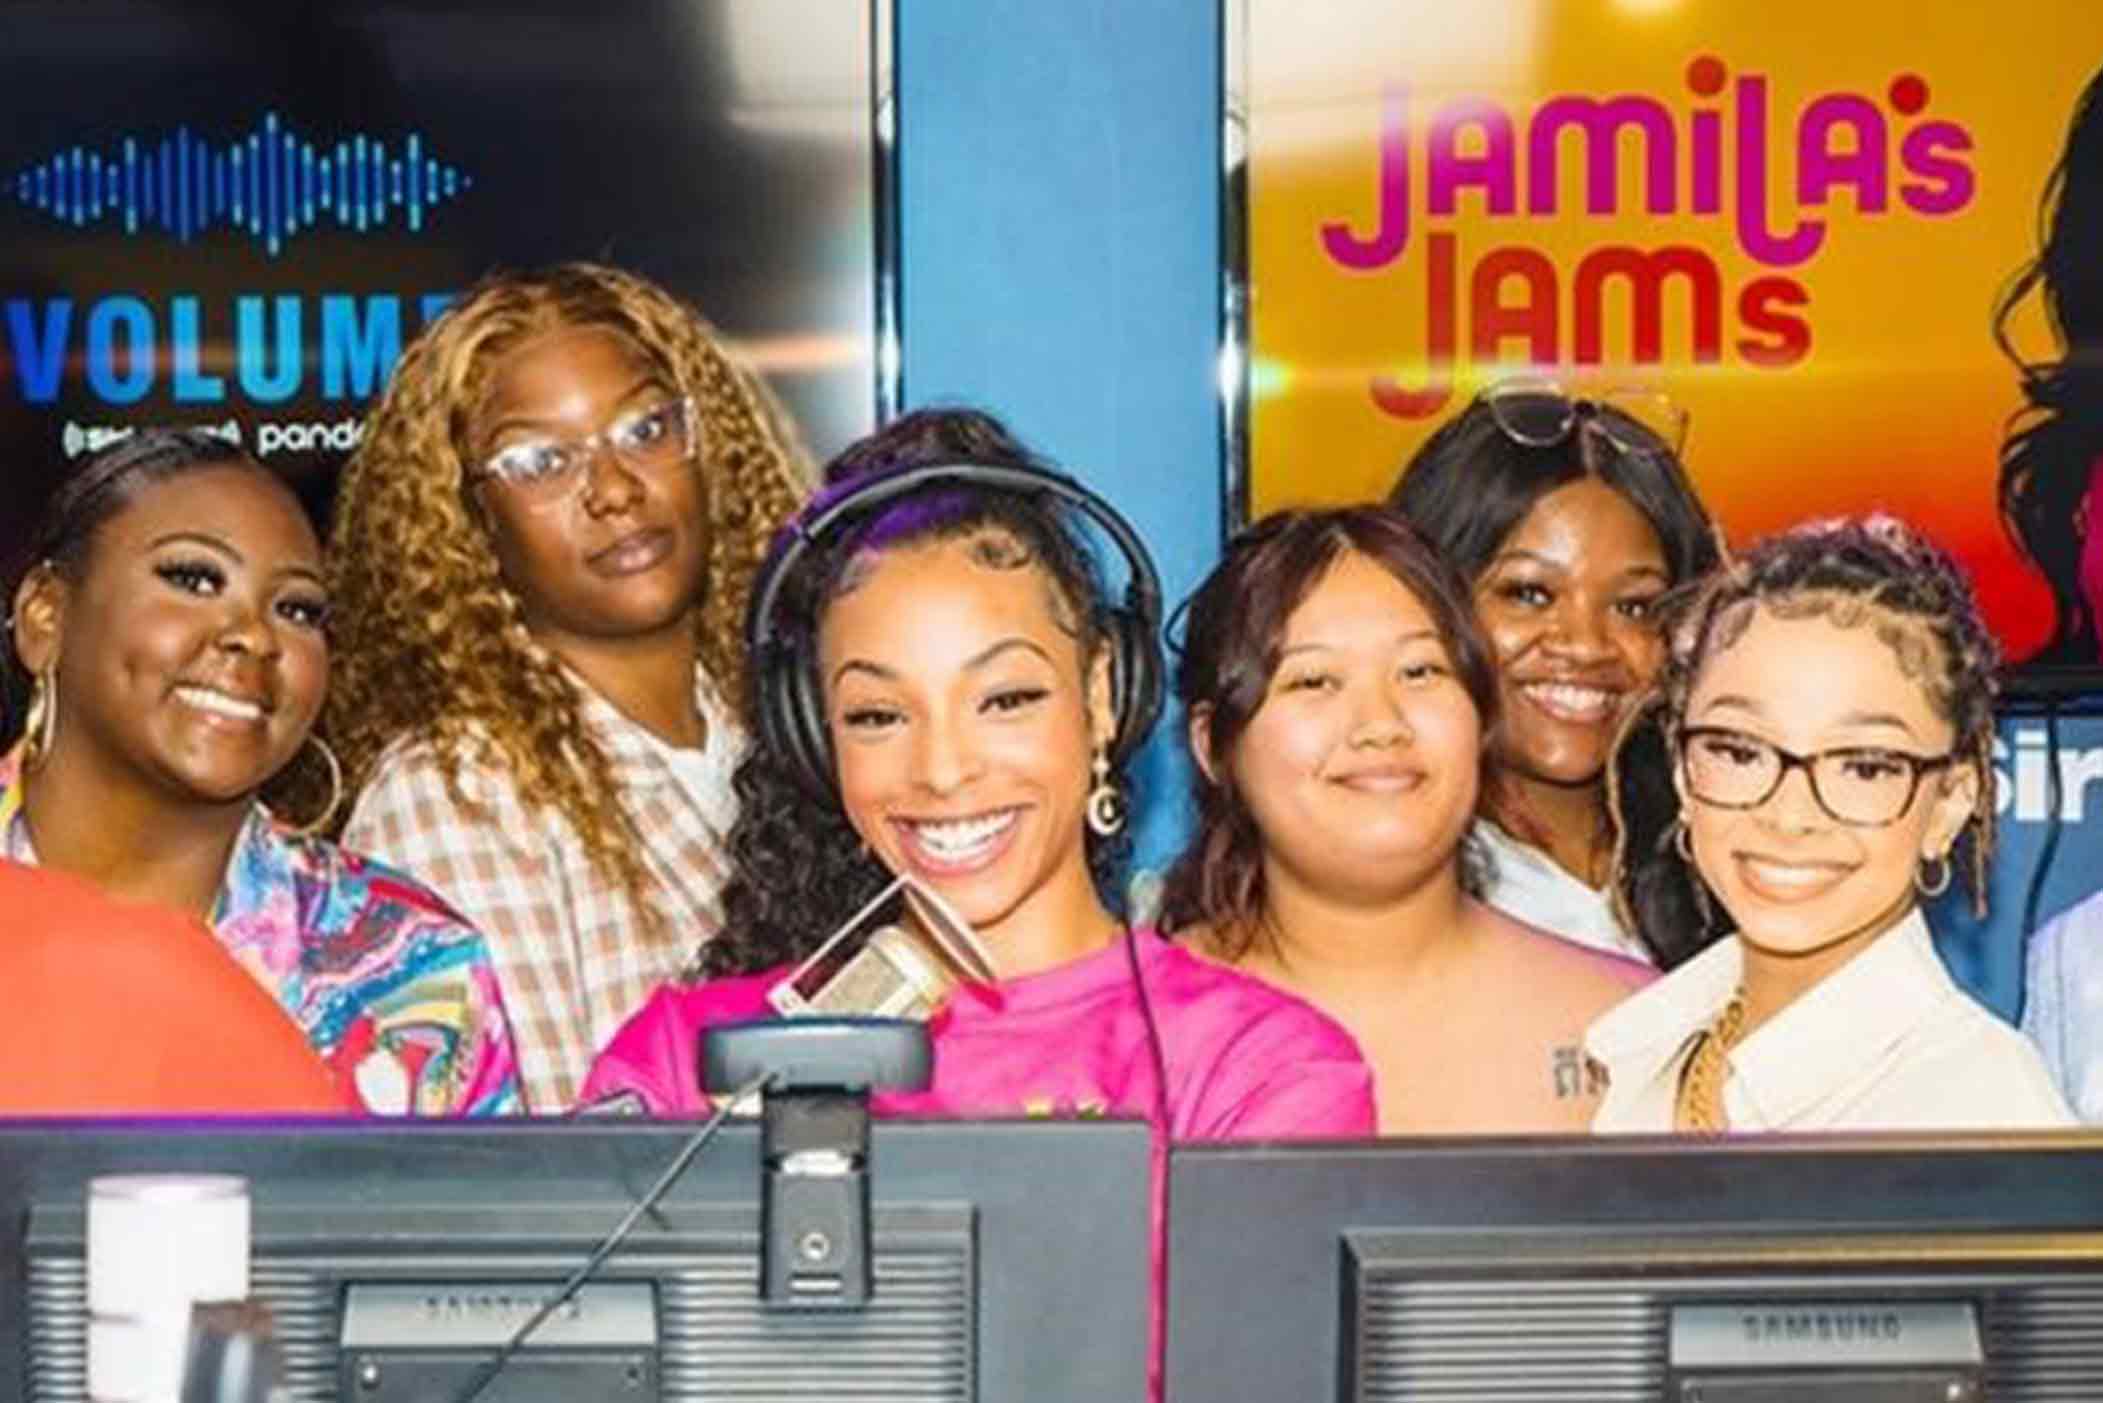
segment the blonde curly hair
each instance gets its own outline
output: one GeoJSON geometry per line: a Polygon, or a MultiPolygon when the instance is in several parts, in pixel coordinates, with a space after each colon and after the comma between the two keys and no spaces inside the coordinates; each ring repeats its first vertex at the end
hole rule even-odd
{"type": "Polygon", "coordinates": [[[582,721],[580,688],[525,627],[521,596],[503,579],[484,516],[465,485],[469,425],[504,354],[530,339],[561,328],[604,327],[622,335],[694,405],[710,523],[707,592],[697,615],[698,655],[724,696],[739,706],[745,694],[742,622],[752,581],[775,527],[793,513],[810,484],[809,462],[784,412],[697,312],[642,277],[606,266],[574,263],[484,278],[407,347],[343,474],[333,513],[326,573],[332,601],[333,673],[321,727],[340,759],[346,792],[358,793],[388,745],[412,735],[432,745],[454,802],[474,809],[459,783],[461,765],[470,759],[507,768],[529,807],[554,810],[572,825],[599,873],[638,895],[644,881],[604,753],[582,721]]]}

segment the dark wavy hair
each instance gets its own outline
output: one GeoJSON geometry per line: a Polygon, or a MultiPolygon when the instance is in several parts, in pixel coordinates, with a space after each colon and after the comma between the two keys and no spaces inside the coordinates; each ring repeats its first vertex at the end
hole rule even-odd
{"type": "MultiPolygon", "coordinates": [[[[1208,711],[1208,752],[1193,781],[1198,830],[1167,876],[1161,924],[1171,931],[1202,923],[1209,927],[1222,956],[1240,960],[1262,937],[1269,914],[1263,867],[1264,843],[1248,803],[1233,781],[1232,756],[1269,692],[1292,614],[1342,558],[1355,553],[1382,567],[1424,605],[1481,720],[1485,767],[1498,708],[1493,660],[1461,580],[1399,513],[1381,506],[1356,506],[1325,510],[1286,510],[1266,517],[1233,538],[1221,562],[1189,598],[1176,680],[1178,697],[1188,712],[1208,711]]],[[[1463,860],[1463,883],[1479,895],[1483,876],[1480,860],[1463,860]]]]}
{"type": "MultiPolygon", "coordinates": [[[[1976,912],[1983,917],[1995,830],[1991,763],[1999,645],[1981,616],[1968,579],[1952,558],[1915,529],[1891,516],[1814,522],[1765,539],[1717,573],[1667,603],[1669,650],[1653,705],[1663,731],[1667,764],[1677,764],[1677,734],[1691,692],[1709,659],[1741,638],[1757,607],[1785,618],[1824,617],[1842,625],[1871,628],[1896,654],[1903,669],[1919,680],[1933,710],[1955,728],[1957,764],[1976,778],[1979,798],[1952,851],[1952,863],[1964,867],[1976,912]]],[[[1673,964],[1731,930],[1728,916],[1677,850],[1678,797],[1671,785],[1628,784],[1630,773],[1657,769],[1660,756],[1648,745],[1633,752],[1626,743],[1614,756],[1611,787],[1622,808],[1643,807],[1623,827],[1614,865],[1614,900],[1624,923],[1673,964]]]]}
{"type": "MultiPolygon", "coordinates": [[[[2039,253],[2014,274],[1997,300],[1993,320],[1995,340],[2018,369],[2027,405],[2011,418],[2001,449],[1998,494],[2002,518],[2019,550],[2041,570],[2057,605],[2052,637],[2029,662],[2094,662],[2099,621],[2090,619],[2077,582],[2082,541],[2072,527],[2097,458],[2103,455],[2103,70],[2088,82],[2075,106],[2062,156],[2048,177],[2039,205],[2039,253]],[[2008,321],[2032,293],[2037,292],[2063,354],[2060,360],[2029,364],[2017,353],[2008,335],[2008,321]]],[[[2090,521],[2089,531],[2103,530],[2103,522],[2090,521]]]]}
{"type": "MultiPolygon", "coordinates": [[[[1571,431],[1552,444],[1530,444],[1514,438],[1498,423],[1493,407],[1494,386],[1437,430],[1408,462],[1388,498],[1473,587],[1513,531],[1541,499],[1563,486],[1590,477],[1610,486],[1635,507],[1657,534],[1667,565],[1669,589],[1705,577],[1719,563],[1719,533],[1672,447],[1647,425],[1610,403],[1575,400],[1571,431]]],[[[1529,826],[1521,814],[1502,813],[1496,785],[1486,784],[1478,807],[1524,836],[1529,826]]],[[[1632,781],[1669,785],[1669,771],[1632,773],[1632,781]]],[[[1636,815],[1646,814],[1666,796],[1656,795],[1631,806],[1636,815]]],[[[1639,728],[1630,735],[1656,752],[1662,741],[1655,733],[1645,737],[1639,728]]],[[[1651,950],[1669,968],[1669,951],[1651,950]]]]}
{"type": "MultiPolygon", "coordinates": [[[[728,842],[733,868],[723,896],[725,919],[721,933],[700,949],[689,974],[697,978],[749,973],[805,957],[892,878],[866,849],[837,802],[821,807],[797,784],[788,759],[757,741],[736,770],[733,783],[741,808],[728,842]]],[[[990,568],[1037,570],[1045,576],[1081,651],[1084,678],[1103,647],[1109,598],[1095,555],[1073,512],[1055,497],[952,482],[934,483],[895,500],[802,555],[784,586],[772,626],[815,673],[818,631],[828,604],[860,579],[866,553],[967,538],[975,542],[975,557],[990,568]]],[[[870,477],[940,463],[967,462],[1019,467],[1047,467],[992,416],[969,408],[912,411],[845,449],[823,471],[827,487],[802,515],[812,516],[870,477]]],[[[1115,911],[1130,850],[1129,836],[1101,839],[1087,830],[1087,855],[1096,890],[1115,911]]],[[[1120,765],[1111,779],[1129,796],[1129,779],[1120,765]]],[[[754,715],[767,679],[754,677],[754,715]]]]}
{"type": "MultiPolygon", "coordinates": [[[[85,575],[100,529],[152,488],[195,472],[230,467],[246,468],[266,477],[275,477],[237,444],[210,431],[195,429],[143,428],[91,456],[51,494],[35,527],[6,576],[8,607],[24,582],[36,571],[46,568],[71,584],[78,584],[85,575]]],[[[4,729],[10,743],[20,731],[23,706],[33,681],[15,651],[10,633],[6,661],[7,702],[4,729]]]]}
{"type": "Polygon", "coordinates": [[[1553,444],[1537,445],[1514,440],[1499,424],[1490,404],[1494,390],[1483,393],[1430,436],[1407,463],[1387,499],[1472,586],[1510,535],[1542,497],[1567,484],[1593,476],[1625,497],[1653,527],[1663,550],[1672,584],[1697,578],[1713,568],[1718,558],[1715,528],[1672,447],[1645,424],[1611,404],[1577,400],[1573,430],[1553,444]]]}

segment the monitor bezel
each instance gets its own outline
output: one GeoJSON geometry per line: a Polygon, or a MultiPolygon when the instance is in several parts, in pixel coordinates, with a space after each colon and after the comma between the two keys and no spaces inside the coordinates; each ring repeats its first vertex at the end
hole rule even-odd
{"type": "Polygon", "coordinates": [[[1500,1243],[1526,1243],[1533,1259],[1547,1241],[1677,1244],[1676,1258],[1698,1259],[1700,1245],[1767,1239],[1784,1267],[1792,1247],[1838,1271],[1855,1245],[1861,1262],[1897,1237],[1943,1238],[1951,1268],[1975,1259],[1956,1249],[2015,1236],[2043,1271],[2076,1255],[2103,1269],[2103,1131],[2010,1134],[1778,1136],[1722,1142],[1655,1137],[1388,1140],[1347,1144],[1177,1146],[1170,1155],[1166,1377],[1169,1397],[1220,1397],[1346,1399],[1343,1330],[1352,1235],[1392,1231],[1425,1243],[1467,1241],[1492,1265],[1500,1243]],[[1220,1292],[1230,1291],[1240,1308],[1222,1310],[1220,1292]]]}
{"type": "MultiPolygon", "coordinates": [[[[1145,1121],[1094,1120],[877,1121],[871,1128],[872,1201],[878,1216],[926,1205],[967,1205],[973,1221],[980,1397],[1141,1398],[1147,1378],[1151,1137],[1145,1121]]],[[[445,1221],[447,1205],[487,1204],[500,1193],[521,1204],[564,1205],[570,1217],[597,1208],[609,1229],[691,1137],[692,1123],[518,1119],[475,1124],[319,1121],[0,1121],[0,1211],[7,1225],[0,1257],[0,1338],[22,1339],[26,1328],[26,1239],[32,1208],[79,1200],[94,1175],[121,1172],[229,1172],[246,1175],[257,1207],[340,1198],[427,1230],[445,1221]]],[[[761,1159],[759,1126],[739,1120],[728,1124],[666,1195],[673,1209],[720,1207],[719,1222],[744,1215],[757,1254],[761,1159]]],[[[0,1403],[29,1396],[25,1357],[0,1369],[0,1403]]]]}

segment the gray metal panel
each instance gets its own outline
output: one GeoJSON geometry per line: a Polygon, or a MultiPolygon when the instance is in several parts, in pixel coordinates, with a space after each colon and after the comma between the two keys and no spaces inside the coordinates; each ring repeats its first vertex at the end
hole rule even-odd
{"type": "MultiPolygon", "coordinates": [[[[1354,1398],[1432,1403],[1642,1403],[1668,1397],[1667,1328],[1675,1303],[1737,1299],[1777,1302],[1879,1301],[1921,1295],[1977,1301],[1984,1321],[1987,1397],[1998,1403],[2092,1403],[2103,1396],[2103,1261],[2087,1271],[2052,1279],[2010,1270],[1887,1274],[1698,1275],[1675,1280],[1635,1277],[1591,1281],[1539,1276],[1419,1276],[1411,1266],[1372,1266],[1357,1318],[1362,1354],[1354,1398]]],[[[1872,1375],[1877,1369],[1834,1365],[1823,1376],[1872,1375]]]]}
{"type": "MultiPolygon", "coordinates": [[[[1366,1142],[1346,1145],[1209,1145],[1176,1147],[1170,1161],[1168,1396],[1179,1399],[1350,1400],[1352,1343],[1344,1333],[1351,1267],[1346,1240],[1386,1233],[1442,1291],[1486,1286],[1485,1303],[1524,1299],[1553,1315],[1553,1296],[1581,1277],[1596,1284],[1582,1299],[1599,1339],[1634,1329],[1658,1283],[1678,1277],[1844,1275],[1878,1269],[1928,1280],[1992,1271],[2028,1285],[1987,1298],[1981,1310],[1993,1380],[2022,1400],[2103,1399],[2103,1387],[2083,1372],[2103,1357],[2103,1326],[2092,1277],[2103,1277],[2103,1134],[1783,1137],[1723,1144],[1650,1138],[1366,1142]]],[[[1637,1370],[1600,1387],[1648,1387],[1633,1352],[1599,1367],[1637,1370]]]]}
{"type": "MultiPolygon", "coordinates": [[[[313,1267],[348,1256],[414,1262],[414,1272],[480,1279],[471,1268],[503,1253],[537,1279],[565,1276],[686,1141],[692,1126],[516,1121],[464,1127],[364,1125],[260,1129],[221,1124],[0,1123],[0,1224],[34,1224],[0,1231],[0,1337],[13,1357],[0,1367],[0,1403],[27,1398],[25,1368],[33,1350],[52,1368],[79,1368],[78,1328],[30,1341],[23,1287],[79,1304],[79,1271],[46,1252],[64,1232],[79,1242],[81,1193],[92,1175],[134,1169],[240,1172],[250,1177],[256,1212],[256,1288],[311,1346],[295,1359],[302,1399],[323,1399],[333,1387],[335,1289],[313,1267]],[[463,1227],[487,1231],[480,1243],[462,1240],[463,1227]],[[29,1257],[51,1258],[30,1282],[29,1257]]],[[[877,1122],[872,1128],[876,1225],[883,1251],[895,1226],[924,1257],[969,1207],[978,1395],[988,1399],[1141,1398],[1146,1384],[1149,1130],[1137,1121],[877,1122]]],[[[727,1252],[757,1266],[758,1127],[729,1124],[608,1267],[610,1277],[668,1272],[666,1333],[713,1338],[731,1352],[703,1365],[735,1378],[766,1338],[797,1349],[799,1324],[783,1319],[753,1325],[733,1277],[713,1276],[727,1252]]],[[[910,1329],[940,1313],[932,1278],[898,1276],[895,1306],[910,1329]]],[[[910,1369],[922,1381],[954,1368],[940,1349],[922,1349],[910,1369]]],[[[890,1345],[871,1335],[861,1379],[890,1345]]],[[[878,1263],[879,1288],[906,1265],[878,1263]]]]}
{"type": "MultiPolygon", "coordinates": [[[[757,1235],[750,1223],[691,1223],[617,1255],[601,1275],[614,1284],[658,1283],[656,1321],[663,1398],[679,1402],[763,1396],[895,1400],[899,1403],[963,1403],[977,1396],[973,1367],[977,1329],[972,1212],[964,1205],[878,1209],[874,1228],[876,1296],[867,1312],[819,1314],[765,1312],[758,1301],[757,1235]]],[[[507,1281],[543,1287],[559,1282],[576,1259],[553,1240],[533,1250],[463,1254],[333,1251],[259,1254],[252,1277],[255,1291],[275,1315],[291,1396],[309,1403],[334,1403],[345,1354],[358,1359],[358,1349],[339,1350],[345,1284],[405,1281],[488,1287],[507,1281]]],[[[29,1256],[31,1397],[37,1403],[81,1403],[85,1398],[85,1286],[77,1218],[60,1211],[51,1227],[33,1225],[29,1256]]],[[[450,1226],[455,1240],[501,1216],[493,1211],[480,1223],[458,1220],[450,1226]]],[[[570,1351],[595,1341],[557,1337],[544,1347],[570,1351]]],[[[355,1225],[336,1215],[325,1226],[334,1233],[355,1225]]],[[[445,1342],[432,1337],[411,1343],[435,1350],[445,1342]]]]}

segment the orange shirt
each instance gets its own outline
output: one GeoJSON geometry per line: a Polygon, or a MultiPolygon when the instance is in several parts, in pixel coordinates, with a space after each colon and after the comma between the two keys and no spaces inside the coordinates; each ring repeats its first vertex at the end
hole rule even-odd
{"type": "Polygon", "coordinates": [[[345,1114],[353,1109],[301,1031],[264,987],[234,960],[201,922],[170,911],[118,904],[76,877],[0,861],[0,1107],[0,1115],[209,1114],[345,1114]]]}

